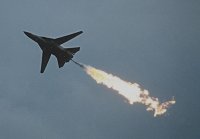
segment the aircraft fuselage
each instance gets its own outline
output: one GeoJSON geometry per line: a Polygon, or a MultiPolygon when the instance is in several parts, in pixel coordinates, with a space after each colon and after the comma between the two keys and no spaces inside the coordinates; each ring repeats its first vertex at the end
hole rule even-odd
{"type": "Polygon", "coordinates": [[[71,53],[67,51],[61,46],[57,44],[52,40],[51,39],[39,36],[26,32],[25,34],[30,38],[36,42],[37,42],[40,47],[43,51],[47,51],[54,55],[54,56],[59,57],[61,56],[66,57],[71,57],[71,58],[73,57],[72,53],[71,53]]]}

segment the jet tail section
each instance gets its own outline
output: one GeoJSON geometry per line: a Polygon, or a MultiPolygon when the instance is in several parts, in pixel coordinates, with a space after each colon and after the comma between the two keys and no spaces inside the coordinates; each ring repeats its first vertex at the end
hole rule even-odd
{"type": "Polygon", "coordinates": [[[59,68],[63,67],[65,63],[65,59],[64,59],[61,57],[57,57],[58,64],[59,68]]]}
{"type": "Polygon", "coordinates": [[[70,53],[74,55],[74,54],[80,50],[80,47],[76,47],[72,48],[65,48],[64,47],[65,51],[69,51],[70,53]]]}
{"type": "Polygon", "coordinates": [[[63,67],[65,63],[70,61],[73,57],[74,54],[80,50],[80,47],[75,47],[73,48],[64,48],[65,52],[66,52],[65,56],[57,56],[57,59],[59,68],[63,67]]]}

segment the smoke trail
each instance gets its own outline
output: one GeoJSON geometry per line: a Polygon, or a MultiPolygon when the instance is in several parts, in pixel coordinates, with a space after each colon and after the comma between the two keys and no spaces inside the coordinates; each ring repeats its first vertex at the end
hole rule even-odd
{"type": "Polygon", "coordinates": [[[173,97],[172,100],[161,103],[159,102],[158,98],[152,97],[149,94],[148,90],[143,90],[137,83],[133,83],[125,81],[116,76],[107,73],[103,71],[90,66],[84,65],[77,62],[73,61],[74,62],[78,65],[83,68],[85,72],[95,80],[98,84],[102,84],[109,88],[111,88],[116,91],[127,100],[128,100],[129,104],[140,103],[145,105],[148,112],[149,111],[153,111],[154,113],[154,117],[164,114],[167,110],[167,109],[170,105],[175,104],[175,101],[173,97]]]}

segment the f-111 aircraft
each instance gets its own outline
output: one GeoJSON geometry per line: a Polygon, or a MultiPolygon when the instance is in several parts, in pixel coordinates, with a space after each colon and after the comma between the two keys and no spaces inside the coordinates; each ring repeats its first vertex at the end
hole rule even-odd
{"type": "Polygon", "coordinates": [[[50,58],[51,54],[55,56],[57,59],[59,68],[63,67],[65,63],[70,61],[71,60],[72,60],[74,54],[80,50],[80,47],[68,48],[64,48],[60,45],[74,38],[84,32],[80,31],[69,35],[58,38],[49,38],[35,35],[31,33],[27,32],[24,31],[24,32],[29,38],[38,43],[38,44],[42,50],[42,59],[41,68],[40,72],[42,73],[44,72],[50,58]]]}

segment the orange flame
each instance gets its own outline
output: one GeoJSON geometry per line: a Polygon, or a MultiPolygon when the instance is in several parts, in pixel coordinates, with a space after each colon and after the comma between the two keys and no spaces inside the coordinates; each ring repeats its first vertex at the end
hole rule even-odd
{"type": "Polygon", "coordinates": [[[128,100],[129,104],[139,103],[143,104],[147,107],[147,111],[153,111],[154,113],[154,117],[164,114],[167,110],[168,107],[176,102],[174,99],[174,97],[172,100],[161,103],[159,102],[158,98],[150,97],[149,94],[148,90],[142,90],[138,84],[125,81],[116,76],[107,73],[101,70],[97,69],[93,67],[84,65],[84,69],[88,75],[90,75],[98,84],[102,84],[108,87],[109,88],[111,88],[116,91],[127,100],[128,100]]]}

